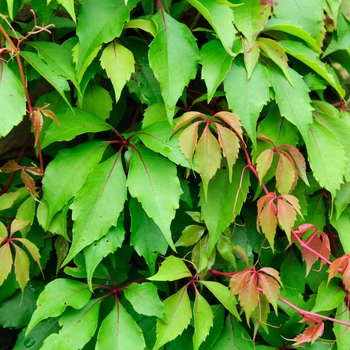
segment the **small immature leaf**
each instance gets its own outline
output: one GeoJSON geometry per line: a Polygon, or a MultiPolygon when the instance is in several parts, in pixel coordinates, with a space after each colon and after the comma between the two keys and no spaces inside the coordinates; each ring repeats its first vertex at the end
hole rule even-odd
{"type": "MultiPolygon", "coordinates": [[[[269,243],[273,250],[274,244],[274,239],[276,232],[277,222],[276,213],[276,209],[273,200],[270,200],[258,214],[258,222],[269,243]]],[[[263,197],[259,199],[258,203],[264,199],[264,197],[263,197]]]]}
{"type": "Polygon", "coordinates": [[[165,311],[166,323],[159,319],[157,319],[157,338],[153,350],[159,349],[160,347],[174,339],[183,332],[185,328],[189,325],[192,315],[189,297],[187,292],[187,288],[188,287],[184,286],[174,294],[167,298],[164,302],[165,311]]]}
{"type": "Polygon", "coordinates": [[[193,337],[193,350],[198,350],[203,341],[206,339],[209,333],[210,329],[213,325],[213,320],[214,316],[212,310],[210,306],[203,296],[199,293],[196,288],[195,300],[193,308],[194,324],[195,331],[193,337]]]}
{"type": "Polygon", "coordinates": [[[158,295],[156,286],[151,283],[145,282],[140,284],[134,283],[128,286],[123,290],[125,298],[131,303],[136,312],[148,316],[155,316],[162,319],[164,316],[164,306],[160,299],[158,295]]]}
{"type": "Polygon", "coordinates": [[[16,279],[20,288],[23,294],[26,285],[29,280],[29,271],[30,263],[29,259],[27,255],[19,246],[15,245],[15,252],[16,250],[15,257],[14,265],[15,271],[16,279]]]}
{"type": "Polygon", "coordinates": [[[49,317],[55,317],[61,315],[68,305],[75,309],[81,309],[90,300],[91,292],[85,283],[70,279],[65,279],[57,278],[48,284],[40,295],[37,301],[37,307],[27,328],[26,335],[41,321],[49,317]]]}
{"type": "Polygon", "coordinates": [[[4,137],[6,135],[11,131],[13,127],[19,124],[22,120],[26,112],[26,98],[25,98],[23,86],[14,73],[5,63],[5,60],[1,59],[0,64],[0,98],[1,102],[0,117],[1,122],[0,131],[0,137],[4,137]]]}
{"type": "Polygon", "coordinates": [[[162,263],[157,274],[153,276],[148,278],[148,280],[155,281],[174,281],[183,278],[193,276],[185,264],[183,260],[172,255],[168,256],[162,263]]]}
{"type": "Polygon", "coordinates": [[[256,162],[256,169],[259,175],[259,179],[261,183],[262,182],[267,172],[271,166],[273,160],[274,154],[275,153],[273,149],[266,149],[257,157],[256,162]]]}
{"type": "Polygon", "coordinates": [[[165,12],[161,14],[159,10],[158,13],[152,17],[157,26],[157,33],[150,46],[149,53],[149,62],[157,80],[159,81],[161,93],[165,103],[168,120],[171,124],[175,110],[175,106],[184,88],[196,75],[198,62],[200,58],[198,48],[195,39],[187,26],[177,21],[165,12]]]}
{"type": "Polygon", "coordinates": [[[144,349],[146,345],[145,342],[142,331],[132,316],[128,313],[120,302],[116,302],[112,310],[102,322],[101,326],[98,333],[96,345],[96,350],[117,349],[144,349]]]}
{"type": "Polygon", "coordinates": [[[318,338],[323,334],[324,328],[324,323],[321,321],[315,325],[307,327],[304,332],[293,339],[296,342],[292,344],[294,345],[292,346],[298,346],[311,342],[312,345],[316,340],[318,338]]]}
{"type": "Polygon", "coordinates": [[[1,286],[8,276],[12,269],[13,261],[12,253],[10,248],[10,244],[7,243],[0,246],[0,286],[1,286]]]}
{"type": "Polygon", "coordinates": [[[102,68],[106,70],[108,77],[110,78],[114,88],[116,102],[120,97],[122,90],[126,83],[130,78],[131,74],[134,73],[134,58],[132,52],[125,47],[119,44],[115,41],[114,41],[106,47],[103,51],[102,55],[100,59],[102,68]]]}
{"type": "Polygon", "coordinates": [[[282,194],[288,194],[294,187],[297,179],[296,177],[294,165],[288,157],[281,152],[278,157],[280,157],[278,162],[275,176],[276,178],[276,187],[278,191],[282,194]]]}
{"type": "Polygon", "coordinates": [[[221,150],[219,144],[216,139],[211,132],[207,124],[198,142],[196,150],[194,157],[197,162],[199,171],[202,179],[203,187],[205,198],[207,197],[208,187],[209,182],[215,174],[217,170],[220,166],[221,156],[221,150]]]}

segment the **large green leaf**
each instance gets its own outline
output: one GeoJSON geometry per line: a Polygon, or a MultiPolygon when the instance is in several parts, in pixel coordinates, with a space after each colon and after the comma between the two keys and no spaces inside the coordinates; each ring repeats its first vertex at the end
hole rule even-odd
{"type": "MultiPolygon", "coordinates": [[[[348,331],[348,327],[344,325],[334,322],[333,325],[333,330],[336,337],[336,341],[337,347],[338,350],[347,350],[348,347],[350,342],[350,334],[348,331]]],[[[344,300],[339,306],[336,311],[336,319],[343,322],[349,322],[349,312],[346,301],[344,300]]]]}
{"type": "Polygon", "coordinates": [[[193,307],[194,325],[195,331],[193,337],[193,349],[198,350],[202,342],[206,339],[213,324],[213,320],[214,316],[212,310],[210,306],[203,296],[196,290],[194,306],[193,307]]]}
{"type": "Polygon", "coordinates": [[[223,46],[228,53],[232,55],[232,48],[235,38],[236,30],[233,23],[234,21],[233,12],[228,3],[218,1],[206,0],[189,0],[188,2],[197,9],[200,14],[206,19],[215,31],[223,46]]]}
{"type": "Polygon", "coordinates": [[[205,198],[203,189],[200,192],[200,199],[199,204],[201,207],[201,217],[204,221],[209,232],[209,238],[208,257],[211,254],[219,237],[228,226],[233,222],[236,215],[240,212],[247,195],[250,183],[249,178],[249,173],[244,170],[245,165],[242,161],[238,160],[234,166],[233,171],[233,178],[231,182],[229,180],[228,170],[218,170],[218,171],[209,184],[207,198],[205,198]]]}
{"type": "Polygon", "coordinates": [[[103,237],[86,248],[84,250],[85,261],[87,277],[87,281],[91,290],[92,287],[92,278],[95,270],[98,265],[107,254],[113,253],[122,245],[124,238],[125,231],[123,225],[123,220],[119,219],[123,216],[120,215],[117,226],[112,226],[109,230],[106,236],[103,237]]]}
{"type": "Polygon", "coordinates": [[[316,119],[309,130],[308,138],[304,138],[312,171],[315,178],[321,186],[330,191],[334,199],[337,191],[343,181],[343,177],[345,173],[347,161],[344,150],[336,134],[329,130],[328,127],[322,124],[316,119]]]}
{"type": "Polygon", "coordinates": [[[68,100],[65,94],[65,91],[69,91],[69,86],[65,78],[51,69],[46,62],[41,59],[38,55],[33,52],[25,51],[20,51],[20,55],[44,78],[56,89],[69,106],[70,105],[68,100]]]}
{"type": "Polygon", "coordinates": [[[249,80],[247,77],[247,73],[242,60],[237,58],[233,63],[230,70],[227,75],[224,82],[224,86],[228,103],[231,110],[240,117],[240,122],[248,134],[252,141],[254,146],[256,147],[256,123],[263,107],[269,99],[269,87],[271,84],[268,78],[265,67],[261,64],[257,64],[249,80]]]}
{"type": "Polygon", "coordinates": [[[144,349],[146,346],[142,331],[134,319],[125,309],[120,302],[116,302],[113,309],[103,321],[99,330],[95,349],[100,350],[113,349],[118,350],[135,349],[144,349]]]}
{"type": "Polygon", "coordinates": [[[106,47],[103,51],[101,58],[101,65],[105,70],[112,83],[114,88],[116,102],[120,97],[122,90],[126,83],[130,78],[131,74],[134,73],[134,58],[132,52],[124,46],[119,44],[115,41],[114,41],[106,47]]]}
{"type": "Polygon", "coordinates": [[[312,110],[311,101],[308,93],[308,89],[301,76],[289,67],[289,74],[294,86],[291,85],[282,73],[280,69],[276,66],[268,65],[268,72],[275,95],[276,101],[278,105],[282,116],[284,117],[293,124],[296,125],[299,131],[304,138],[307,138],[308,130],[312,121],[312,110]]]}
{"type": "Polygon", "coordinates": [[[307,1],[301,0],[282,0],[278,2],[278,6],[274,6],[273,12],[276,18],[280,19],[302,28],[314,38],[319,46],[321,46],[326,32],[324,26],[324,15],[325,5],[324,1],[314,0],[307,1]]]}
{"type": "Polygon", "coordinates": [[[234,14],[235,18],[234,23],[237,28],[244,36],[247,41],[250,49],[252,47],[257,36],[263,29],[267,23],[269,17],[271,12],[271,7],[269,3],[261,1],[259,2],[253,2],[249,0],[240,1],[240,5],[234,9],[234,14]]]}
{"type": "Polygon", "coordinates": [[[158,12],[153,18],[157,26],[157,33],[150,46],[149,53],[149,61],[156,78],[160,84],[160,89],[165,103],[168,120],[171,122],[175,111],[175,106],[183,91],[184,87],[188,85],[189,81],[195,77],[197,70],[198,62],[200,58],[199,51],[194,37],[188,27],[172,18],[167,14],[158,12]]]}
{"type": "Polygon", "coordinates": [[[81,110],[83,109],[74,108],[72,109],[68,109],[63,113],[58,113],[56,116],[60,124],[52,122],[45,131],[45,135],[41,144],[42,149],[46,147],[52,143],[58,141],[69,141],[73,139],[78,135],[90,132],[97,132],[110,130],[110,126],[100,118],[93,114],[87,111],[81,110]]]}
{"type": "MultiPolygon", "coordinates": [[[[57,3],[63,6],[72,18],[74,22],[76,22],[76,18],[74,6],[74,0],[57,0],[57,3]]],[[[48,4],[53,0],[47,0],[47,4],[48,4]]]]}
{"type": "Polygon", "coordinates": [[[310,49],[300,42],[289,40],[285,40],[278,42],[284,49],[287,53],[296,58],[302,62],[307,65],[317,73],[323,78],[339,93],[340,97],[344,97],[345,91],[341,86],[339,82],[338,78],[333,68],[328,65],[320,60],[318,55],[314,51],[310,49]]]}
{"type": "Polygon", "coordinates": [[[151,316],[155,316],[159,318],[164,318],[164,306],[160,299],[158,295],[156,286],[151,283],[145,282],[140,284],[134,283],[126,287],[123,291],[126,298],[132,305],[136,312],[144,315],[151,316]]]}
{"type": "Polygon", "coordinates": [[[86,284],[75,280],[57,278],[48,284],[38,298],[37,303],[37,307],[28,325],[26,333],[27,334],[41,321],[49,317],[55,317],[61,315],[68,305],[75,309],[80,309],[87,304],[91,297],[91,293],[86,284]]]}
{"type": "MultiPolygon", "coordinates": [[[[78,17],[77,34],[80,44],[79,59],[77,65],[77,71],[78,81],[81,81],[83,75],[86,68],[85,63],[89,58],[90,53],[97,49],[102,43],[106,43],[111,41],[115,38],[120,36],[124,25],[129,20],[131,9],[135,6],[138,1],[136,0],[131,0],[127,2],[123,0],[105,0],[101,2],[97,2],[93,0],[85,0],[78,17]]],[[[98,54],[96,50],[94,55],[98,54]]]]}
{"type": "Polygon", "coordinates": [[[6,65],[4,60],[0,60],[0,101],[1,99],[0,118],[1,121],[0,126],[0,138],[8,134],[14,126],[18,125],[21,121],[26,112],[26,100],[23,87],[21,83],[11,69],[6,65]]]}
{"type": "Polygon", "coordinates": [[[131,238],[130,242],[134,247],[136,251],[139,255],[144,257],[149,268],[151,275],[155,274],[156,261],[159,254],[165,254],[168,246],[167,242],[159,227],[155,223],[146,213],[139,202],[135,198],[130,198],[129,203],[129,207],[131,218],[131,238]]]}
{"type": "Polygon", "coordinates": [[[58,334],[52,334],[46,338],[42,347],[40,348],[43,350],[51,350],[58,349],[63,350],[82,349],[95,333],[98,323],[98,317],[101,300],[93,299],[79,310],[68,309],[59,319],[59,323],[62,327],[58,334]]]}
{"type": "Polygon", "coordinates": [[[317,294],[315,305],[311,312],[317,313],[321,311],[329,311],[334,309],[338,307],[344,299],[346,297],[346,293],[342,289],[340,285],[333,280],[332,279],[329,283],[322,281],[318,289],[317,294]]]}
{"type": "Polygon", "coordinates": [[[192,315],[189,297],[187,292],[187,288],[188,287],[184,286],[174,294],[167,298],[164,302],[166,322],[162,321],[161,319],[157,319],[157,339],[155,344],[153,350],[159,349],[160,347],[174,339],[183,332],[185,328],[189,325],[192,315]]]}
{"type": "Polygon", "coordinates": [[[201,77],[205,81],[208,92],[207,93],[207,100],[209,103],[220,84],[221,84],[230,68],[233,57],[225,49],[222,45],[219,40],[212,40],[207,43],[203,45],[200,52],[201,56],[201,62],[200,62],[202,66],[201,77]]]}
{"type": "Polygon", "coordinates": [[[116,226],[120,214],[124,207],[124,203],[127,197],[126,180],[121,158],[118,154],[108,159],[94,168],[87,178],[85,182],[75,195],[75,199],[71,206],[74,223],[72,244],[68,255],[62,265],[67,264],[79,251],[106,235],[112,226],[116,226]]]}
{"type": "Polygon", "coordinates": [[[127,184],[130,193],[133,197],[138,199],[148,216],[154,220],[161,230],[169,245],[175,250],[174,244],[171,236],[170,225],[175,215],[175,211],[179,206],[179,200],[182,192],[177,174],[176,165],[165,158],[143,147],[138,147],[137,152],[134,149],[130,162],[130,166],[127,180],[127,184]]]}
{"type": "Polygon", "coordinates": [[[97,141],[80,144],[73,148],[60,151],[53,161],[50,162],[45,171],[45,175],[42,181],[43,187],[43,199],[46,201],[48,208],[47,220],[44,228],[47,229],[54,215],[73,197],[83,184],[88,175],[94,168],[100,160],[107,145],[106,143],[97,141]]]}
{"type": "Polygon", "coordinates": [[[52,42],[35,41],[28,43],[32,46],[37,50],[39,57],[45,61],[51,70],[59,75],[68,79],[73,83],[79,93],[80,89],[76,78],[75,71],[72,58],[71,53],[64,45],[60,45],[52,42]]]}

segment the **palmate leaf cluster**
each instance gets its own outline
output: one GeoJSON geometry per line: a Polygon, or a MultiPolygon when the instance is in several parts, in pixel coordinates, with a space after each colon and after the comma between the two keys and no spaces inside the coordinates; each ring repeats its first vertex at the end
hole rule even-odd
{"type": "Polygon", "coordinates": [[[201,349],[268,349],[287,348],[348,349],[350,341],[349,301],[350,143],[349,84],[350,0],[269,1],[227,0],[152,1],[148,0],[3,0],[0,6],[0,349],[201,349]]]}

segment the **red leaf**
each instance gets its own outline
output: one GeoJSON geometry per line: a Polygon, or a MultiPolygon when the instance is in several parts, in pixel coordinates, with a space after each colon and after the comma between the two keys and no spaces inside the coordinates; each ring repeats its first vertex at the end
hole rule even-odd
{"type": "Polygon", "coordinates": [[[344,285],[348,292],[349,290],[350,292],[350,265],[348,262],[345,268],[343,268],[343,281],[344,285]]]}
{"type": "Polygon", "coordinates": [[[10,161],[6,163],[1,167],[1,171],[5,173],[12,173],[16,171],[17,170],[21,169],[21,165],[20,167],[17,162],[13,160],[10,160],[10,161]]]}
{"type": "Polygon", "coordinates": [[[33,178],[27,173],[26,173],[23,168],[21,172],[21,177],[25,186],[31,195],[38,197],[38,195],[35,189],[35,182],[33,178]]]}
{"type": "Polygon", "coordinates": [[[58,121],[56,116],[55,113],[50,110],[44,109],[41,110],[41,111],[44,116],[48,117],[53,120],[59,125],[60,125],[59,121],[58,121]]]}
{"type": "Polygon", "coordinates": [[[32,123],[33,125],[34,133],[35,137],[35,141],[34,146],[38,146],[37,145],[39,139],[40,133],[42,129],[43,123],[43,117],[41,113],[40,109],[35,109],[33,113],[32,123]]]}
{"type": "Polygon", "coordinates": [[[315,325],[307,327],[303,333],[294,338],[294,341],[296,341],[293,345],[293,346],[297,346],[311,342],[313,344],[317,338],[318,338],[322,335],[324,330],[324,326],[323,322],[320,321],[315,325]]]}

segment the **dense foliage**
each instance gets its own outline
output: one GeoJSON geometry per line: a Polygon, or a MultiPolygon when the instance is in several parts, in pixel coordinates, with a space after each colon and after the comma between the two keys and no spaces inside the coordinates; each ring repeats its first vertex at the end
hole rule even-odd
{"type": "Polygon", "coordinates": [[[189,0],[185,1],[157,0],[0,0],[0,8],[0,310],[0,349],[119,349],[214,350],[231,349],[349,349],[350,239],[350,115],[347,106],[350,59],[350,0],[189,0]]]}

